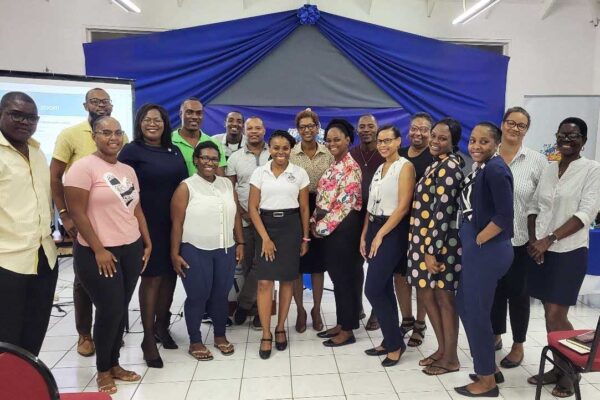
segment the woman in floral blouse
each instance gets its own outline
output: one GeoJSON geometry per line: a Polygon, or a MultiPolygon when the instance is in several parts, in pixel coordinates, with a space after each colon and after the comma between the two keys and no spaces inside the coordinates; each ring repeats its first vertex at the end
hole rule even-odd
{"type": "Polygon", "coordinates": [[[318,337],[329,338],[323,344],[328,347],[336,347],[354,343],[356,340],[352,330],[359,328],[360,298],[355,290],[357,273],[354,269],[359,268],[359,245],[361,229],[361,222],[359,214],[362,205],[361,184],[362,177],[360,167],[348,152],[349,145],[354,141],[354,128],[348,121],[341,119],[332,119],[325,131],[325,142],[334,159],[334,163],[325,171],[318,183],[317,189],[316,208],[311,218],[311,233],[318,238],[324,238],[323,243],[324,262],[334,286],[334,292],[336,303],[337,325],[330,329],[319,333],[318,337]]]}

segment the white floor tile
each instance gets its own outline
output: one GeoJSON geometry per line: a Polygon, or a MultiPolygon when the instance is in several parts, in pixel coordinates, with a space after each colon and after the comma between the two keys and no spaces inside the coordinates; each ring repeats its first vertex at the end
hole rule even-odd
{"type": "Polygon", "coordinates": [[[398,395],[395,393],[390,393],[386,394],[370,394],[352,395],[348,395],[346,398],[349,400],[394,400],[398,399],[398,395]]]}
{"type": "Polygon", "coordinates": [[[197,365],[190,363],[171,363],[166,365],[166,367],[160,368],[149,368],[143,377],[142,384],[153,383],[178,382],[187,382],[191,381],[197,365]]]}
{"type": "Polygon", "coordinates": [[[82,367],[80,368],[56,368],[52,369],[52,373],[56,381],[58,387],[62,390],[61,388],[76,387],[82,387],[84,388],[89,384],[96,374],[96,367],[82,367]]]}
{"type": "Polygon", "coordinates": [[[277,377],[278,376],[291,376],[290,367],[290,362],[289,357],[273,357],[272,359],[264,360],[259,358],[255,359],[246,359],[245,362],[243,372],[243,378],[277,377]]]}
{"type": "Polygon", "coordinates": [[[251,378],[242,379],[240,395],[240,400],[256,400],[279,399],[287,399],[292,397],[291,376],[285,376],[283,377],[251,378]]]}
{"type": "Polygon", "coordinates": [[[401,393],[409,393],[433,391],[444,391],[445,389],[437,376],[429,376],[425,374],[420,370],[409,370],[405,371],[395,370],[389,367],[387,372],[394,387],[396,392],[401,393]]]}
{"type": "Polygon", "coordinates": [[[190,384],[190,382],[170,382],[168,383],[156,383],[140,384],[134,394],[131,400],[162,400],[166,399],[171,400],[185,400],[190,384]]]}
{"type": "Polygon", "coordinates": [[[404,393],[398,393],[399,400],[450,400],[451,398],[446,391],[433,391],[431,392],[426,392],[404,393]]]}
{"type": "Polygon", "coordinates": [[[78,335],[69,335],[65,336],[47,336],[44,340],[41,352],[52,351],[67,351],[75,348],[77,344],[78,339],[78,335]]]}
{"type": "Polygon", "coordinates": [[[385,372],[375,372],[373,373],[354,373],[340,374],[346,395],[353,394],[394,394],[395,392],[389,377],[385,372]]]}
{"type": "Polygon", "coordinates": [[[344,391],[339,374],[334,374],[306,375],[292,377],[292,389],[294,398],[322,396],[330,396],[343,395],[344,391]]]}
{"type": "Polygon", "coordinates": [[[199,380],[226,379],[239,379],[241,378],[244,365],[244,359],[238,360],[215,360],[208,362],[198,362],[193,378],[194,381],[199,380]]]}
{"type": "Polygon", "coordinates": [[[222,380],[216,379],[215,380],[199,381],[192,382],[187,395],[186,400],[238,400],[240,393],[241,379],[222,380]]]}
{"type": "MultiPolygon", "coordinates": [[[[67,353],[64,351],[41,351],[38,356],[47,367],[50,368],[54,367],[65,355],[67,353]]],[[[94,365],[96,364],[91,364],[94,365]]]]}
{"type": "Polygon", "coordinates": [[[323,356],[291,357],[291,373],[295,376],[301,375],[322,374],[338,373],[338,368],[336,364],[336,360],[333,355],[325,355],[323,356]]]}
{"type": "Polygon", "coordinates": [[[369,356],[362,354],[355,355],[351,354],[340,354],[342,355],[335,354],[335,359],[340,373],[363,372],[384,372],[384,367],[382,367],[379,357],[369,356]]]}
{"type": "Polygon", "coordinates": [[[306,341],[298,341],[291,343],[289,347],[291,356],[310,356],[329,355],[333,354],[332,348],[326,347],[322,344],[322,341],[312,340],[308,340],[306,341]]]}

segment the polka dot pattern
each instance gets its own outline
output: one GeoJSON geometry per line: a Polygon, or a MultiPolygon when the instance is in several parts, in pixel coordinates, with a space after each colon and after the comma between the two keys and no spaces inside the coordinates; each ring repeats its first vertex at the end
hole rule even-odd
{"type": "Polygon", "coordinates": [[[410,241],[408,253],[409,260],[407,275],[407,280],[410,285],[422,288],[429,287],[454,291],[458,286],[460,276],[462,251],[460,244],[456,222],[457,201],[463,176],[459,162],[453,155],[443,160],[435,162],[428,167],[424,175],[416,186],[411,215],[410,241]],[[431,275],[426,268],[425,259],[425,252],[434,255],[443,264],[441,273],[431,275]]]}

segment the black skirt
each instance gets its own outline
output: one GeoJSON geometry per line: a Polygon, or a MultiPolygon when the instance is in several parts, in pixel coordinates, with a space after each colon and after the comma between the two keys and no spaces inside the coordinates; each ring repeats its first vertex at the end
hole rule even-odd
{"type": "Polygon", "coordinates": [[[255,248],[257,261],[256,268],[256,276],[258,280],[285,281],[292,281],[298,278],[300,259],[300,250],[302,239],[302,231],[300,218],[300,214],[298,212],[290,214],[287,214],[281,217],[276,217],[265,214],[261,215],[261,219],[269,236],[274,243],[276,249],[274,261],[268,261],[261,255],[262,247],[262,238],[257,234],[256,244],[255,248]]]}
{"type": "MultiPolygon", "coordinates": [[[[300,258],[300,273],[307,274],[318,273],[322,273],[326,271],[326,269],[323,257],[323,238],[320,239],[312,237],[309,246],[308,252],[300,258]]],[[[312,215],[316,207],[316,193],[309,193],[309,205],[310,215],[312,215]]]]}

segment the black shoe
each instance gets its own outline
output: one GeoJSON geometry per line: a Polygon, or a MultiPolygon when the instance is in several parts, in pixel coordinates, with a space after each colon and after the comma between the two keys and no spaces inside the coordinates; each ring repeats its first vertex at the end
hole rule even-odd
{"type": "Polygon", "coordinates": [[[339,343],[336,343],[330,339],[327,340],[323,342],[323,345],[327,347],[339,347],[347,345],[353,344],[357,341],[354,335],[353,335],[343,342],[339,343]]]}
{"type": "Polygon", "coordinates": [[[202,318],[202,323],[205,323],[212,324],[212,320],[209,314],[207,313],[205,313],[202,318]]]}
{"type": "Polygon", "coordinates": [[[234,321],[236,325],[242,325],[246,320],[248,315],[248,311],[238,306],[234,314],[234,321]]]}
{"type": "Polygon", "coordinates": [[[178,346],[169,333],[167,331],[166,335],[161,336],[155,333],[154,337],[157,343],[162,343],[163,348],[166,349],[178,349],[178,346]]]}
{"type": "MultiPolygon", "coordinates": [[[[501,371],[499,371],[494,374],[494,376],[496,384],[500,384],[505,382],[505,379],[501,371]]],[[[479,380],[479,376],[476,374],[469,374],[469,378],[473,381],[475,382],[479,380]]]]}
{"type": "Polygon", "coordinates": [[[163,368],[163,361],[160,356],[156,359],[151,360],[147,360],[144,358],[146,363],[149,368],[163,368]]]}
{"type": "Polygon", "coordinates": [[[331,338],[337,336],[339,332],[334,334],[332,333],[328,333],[328,331],[326,330],[321,332],[320,332],[315,335],[320,338],[331,338]]]}
{"type": "Polygon", "coordinates": [[[282,331],[275,331],[275,335],[280,334],[284,334],[285,338],[286,339],[282,342],[278,342],[276,338],[275,341],[275,345],[278,351],[284,351],[287,347],[288,343],[287,340],[287,336],[285,336],[286,332],[285,330],[282,331]]]}
{"type": "MultiPolygon", "coordinates": [[[[261,359],[267,359],[269,358],[271,354],[272,348],[269,348],[269,350],[263,350],[259,348],[259,355],[261,359]]],[[[261,345],[262,343],[263,342],[271,342],[272,344],[273,338],[271,334],[271,337],[268,339],[261,338],[261,345]]]]}
{"type": "Polygon", "coordinates": [[[377,356],[384,355],[388,353],[387,350],[384,349],[378,350],[376,348],[372,348],[364,351],[365,353],[366,354],[370,356],[377,356]]]}
{"type": "Polygon", "coordinates": [[[490,390],[479,394],[475,394],[471,392],[468,390],[466,384],[465,386],[457,387],[454,388],[455,391],[460,394],[467,397],[498,397],[499,395],[499,390],[497,386],[490,390]]]}
{"type": "Polygon", "coordinates": [[[398,359],[394,360],[386,356],[386,357],[381,363],[382,366],[385,367],[391,367],[397,365],[400,360],[403,354],[406,350],[406,347],[402,348],[404,349],[401,349],[398,359]]]}
{"type": "Polygon", "coordinates": [[[231,327],[233,324],[233,320],[232,322],[231,318],[228,317],[226,321],[226,327],[231,327]]]}
{"type": "Polygon", "coordinates": [[[502,339],[499,340],[499,341],[495,343],[494,347],[495,351],[497,351],[501,350],[503,346],[502,339]]]}
{"type": "Polygon", "coordinates": [[[517,362],[514,362],[510,360],[506,357],[505,357],[501,360],[500,365],[502,367],[508,369],[515,368],[521,365],[522,362],[524,357],[520,357],[522,358],[517,362]]]}
{"type": "Polygon", "coordinates": [[[262,328],[262,327],[259,316],[257,315],[255,315],[252,322],[252,328],[256,330],[261,330],[262,328]]]}

